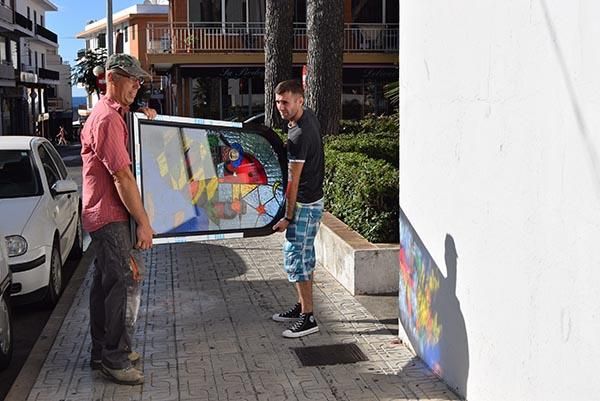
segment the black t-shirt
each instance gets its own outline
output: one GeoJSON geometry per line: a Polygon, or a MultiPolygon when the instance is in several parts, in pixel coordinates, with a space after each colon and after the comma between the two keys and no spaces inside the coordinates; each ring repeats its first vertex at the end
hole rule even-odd
{"type": "Polygon", "coordinates": [[[323,198],[324,164],[324,153],[322,141],[320,133],[320,125],[316,116],[310,109],[304,109],[303,113],[300,119],[294,127],[289,128],[288,134],[287,147],[288,160],[292,162],[296,161],[304,163],[299,182],[299,188],[297,197],[297,201],[303,203],[311,203],[323,198]]]}

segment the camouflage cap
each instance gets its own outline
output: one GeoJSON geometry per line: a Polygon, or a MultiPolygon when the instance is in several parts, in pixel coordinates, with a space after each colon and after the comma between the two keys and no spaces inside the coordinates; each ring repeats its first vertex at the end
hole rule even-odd
{"type": "Polygon", "coordinates": [[[115,69],[118,69],[123,71],[131,76],[139,78],[146,77],[151,77],[151,75],[142,69],[139,61],[134,57],[130,55],[121,53],[116,53],[118,54],[113,54],[107,59],[106,66],[107,71],[115,69]]]}

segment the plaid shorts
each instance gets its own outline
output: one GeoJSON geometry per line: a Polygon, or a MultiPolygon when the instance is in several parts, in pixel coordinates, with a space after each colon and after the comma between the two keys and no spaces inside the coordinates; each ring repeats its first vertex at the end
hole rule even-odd
{"type": "Polygon", "coordinates": [[[294,223],[290,224],[286,231],[286,240],[283,245],[284,263],[284,268],[288,276],[289,282],[301,282],[311,280],[316,263],[314,241],[319,228],[323,213],[323,199],[307,204],[297,203],[294,218],[294,223]]]}

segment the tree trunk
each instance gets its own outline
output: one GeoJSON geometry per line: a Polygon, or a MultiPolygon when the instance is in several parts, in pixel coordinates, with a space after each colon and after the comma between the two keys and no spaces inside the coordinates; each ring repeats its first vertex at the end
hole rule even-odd
{"type": "Polygon", "coordinates": [[[275,106],[275,97],[274,90],[278,83],[292,78],[292,59],[293,37],[293,0],[266,0],[265,35],[265,91],[264,95],[265,103],[265,125],[275,128],[282,128],[283,122],[275,106]]]}
{"type": "Polygon", "coordinates": [[[306,103],[316,114],[320,123],[322,134],[333,134],[338,132],[341,115],[342,74],[343,58],[343,0],[307,0],[307,29],[308,39],[307,74],[306,103]]]}

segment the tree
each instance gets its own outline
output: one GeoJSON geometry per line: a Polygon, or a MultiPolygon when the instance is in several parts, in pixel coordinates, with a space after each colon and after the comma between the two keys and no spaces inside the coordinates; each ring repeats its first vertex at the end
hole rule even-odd
{"type": "Polygon", "coordinates": [[[394,81],[384,86],[384,96],[389,100],[391,104],[397,108],[398,108],[399,104],[399,81],[394,81]]]}
{"type": "Polygon", "coordinates": [[[343,58],[343,34],[344,30],[343,19],[343,0],[307,0],[307,31],[308,37],[307,78],[307,88],[305,88],[307,106],[315,112],[321,125],[322,133],[337,133],[341,116],[342,74],[343,58]]]}
{"type": "Polygon", "coordinates": [[[72,85],[78,84],[82,84],[85,88],[88,94],[95,93],[99,95],[100,91],[97,85],[97,80],[93,72],[94,67],[99,66],[104,67],[107,59],[107,53],[105,48],[98,48],[91,50],[87,50],[80,56],[79,56],[71,70],[71,79],[72,85]]]}
{"type": "Polygon", "coordinates": [[[277,84],[282,81],[291,79],[292,75],[293,26],[293,0],[266,0],[265,37],[265,125],[272,127],[279,128],[282,126],[282,120],[275,106],[275,96],[274,91],[277,84]]]}

